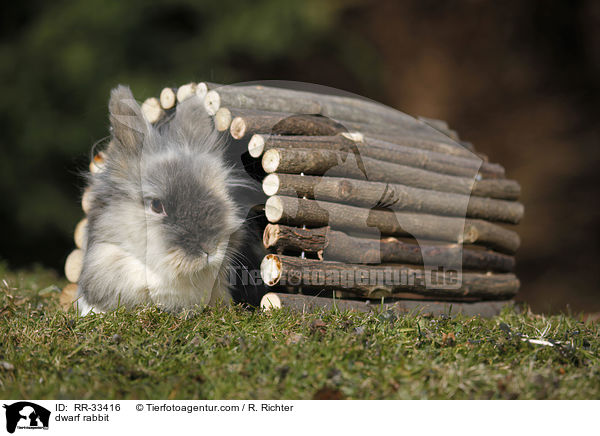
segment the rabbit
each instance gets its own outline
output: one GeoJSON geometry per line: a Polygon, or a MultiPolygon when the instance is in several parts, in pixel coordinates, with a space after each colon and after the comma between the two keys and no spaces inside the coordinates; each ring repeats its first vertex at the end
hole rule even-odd
{"type": "Polygon", "coordinates": [[[180,312],[188,309],[233,302],[228,270],[248,238],[242,207],[234,201],[232,193],[238,187],[249,188],[248,183],[225,158],[225,145],[216,132],[198,97],[192,97],[178,105],[175,115],[167,122],[155,127],[146,121],[139,106],[128,87],[121,85],[112,90],[109,105],[109,114],[112,136],[103,171],[89,175],[91,205],[88,217],[87,244],[78,286],[77,303],[81,313],[102,312],[121,306],[155,305],[168,312],[180,312]]]}

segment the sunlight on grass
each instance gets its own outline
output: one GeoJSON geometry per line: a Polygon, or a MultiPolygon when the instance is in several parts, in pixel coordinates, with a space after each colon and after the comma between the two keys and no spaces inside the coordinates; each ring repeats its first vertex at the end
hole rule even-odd
{"type": "Polygon", "coordinates": [[[442,398],[507,398],[600,398],[599,325],[568,316],[547,317],[526,313],[521,315],[509,310],[496,319],[407,316],[398,317],[391,313],[367,314],[332,312],[302,314],[285,311],[257,312],[238,307],[211,309],[189,318],[165,313],[153,308],[122,310],[80,318],[73,310],[64,313],[58,303],[59,288],[65,283],[43,269],[13,274],[0,265],[0,397],[5,398],[45,399],[64,398],[157,398],[256,399],[275,398],[298,399],[323,398],[442,398]],[[528,343],[523,338],[532,338],[549,342],[549,346],[528,343]]]}

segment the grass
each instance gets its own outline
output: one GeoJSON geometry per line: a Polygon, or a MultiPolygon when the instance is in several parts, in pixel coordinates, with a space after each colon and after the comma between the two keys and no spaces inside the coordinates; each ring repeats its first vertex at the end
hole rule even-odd
{"type": "Polygon", "coordinates": [[[390,313],[368,314],[323,312],[309,314],[249,311],[239,307],[209,309],[189,319],[147,308],[135,311],[122,309],[106,314],[80,317],[75,313],[62,311],[58,303],[59,288],[66,283],[43,269],[13,274],[0,265],[0,304],[0,397],[7,399],[191,399],[301,399],[324,398],[377,399],[600,399],[599,323],[586,323],[572,316],[543,316],[507,310],[496,319],[427,317],[416,314],[398,317],[390,313]],[[521,340],[523,335],[561,342],[557,347],[534,345],[521,340]]]}

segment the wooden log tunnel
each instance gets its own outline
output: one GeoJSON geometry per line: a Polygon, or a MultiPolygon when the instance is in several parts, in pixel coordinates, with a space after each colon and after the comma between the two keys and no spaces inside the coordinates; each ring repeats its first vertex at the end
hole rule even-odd
{"type": "MultiPolygon", "coordinates": [[[[333,95],[259,85],[225,86],[204,82],[192,82],[176,87],[165,87],[158,96],[145,99],[141,112],[151,124],[170,122],[166,115],[178,110],[178,104],[192,97],[199,98],[218,131],[248,148],[242,160],[249,174],[263,183],[265,223],[262,239],[255,241],[267,251],[259,271],[267,287],[274,290],[263,297],[263,308],[287,307],[293,310],[338,309],[375,311],[374,298],[378,308],[403,313],[410,311],[438,314],[450,311],[450,305],[457,314],[493,316],[518,292],[519,281],[515,274],[515,254],[521,241],[512,227],[523,218],[524,206],[519,202],[520,184],[506,177],[505,168],[481,155],[443,121],[420,117],[416,119],[378,103],[353,96],[333,95]],[[344,299],[322,298],[322,293],[344,299]]],[[[65,272],[72,284],[60,302],[67,306],[79,275],[86,246],[86,218],[75,229],[76,250],[66,259],[65,272]]],[[[93,175],[102,171],[109,148],[96,154],[89,166],[93,175]]],[[[89,213],[93,203],[87,190],[82,197],[83,212],[89,213]]]]}

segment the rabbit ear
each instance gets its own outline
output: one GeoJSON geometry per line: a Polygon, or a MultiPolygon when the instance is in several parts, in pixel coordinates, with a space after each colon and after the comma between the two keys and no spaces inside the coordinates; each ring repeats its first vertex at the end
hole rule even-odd
{"type": "Polygon", "coordinates": [[[121,145],[125,149],[131,151],[135,151],[141,147],[144,135],[148,130],[148,126],[142,114],[140,107],[134,98],[129,87],[121,85],[112,90],[109,105],[110,121],[114,137],[121,145]]]}

